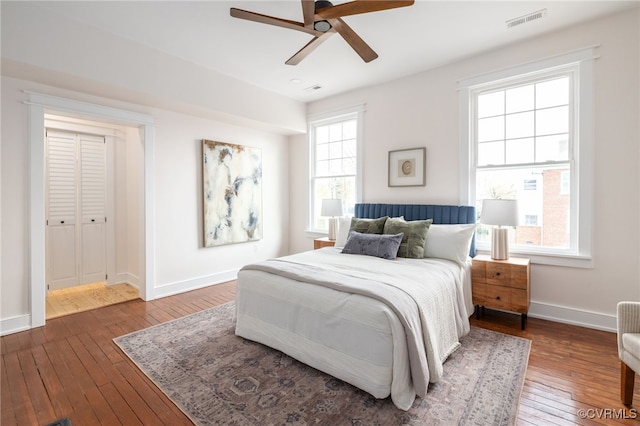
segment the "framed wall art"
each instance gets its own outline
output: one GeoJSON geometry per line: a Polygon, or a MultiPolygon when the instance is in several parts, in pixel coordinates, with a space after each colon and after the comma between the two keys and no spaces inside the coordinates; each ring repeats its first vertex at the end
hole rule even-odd
{"type": "Polygon", "coordinates": [[[262,238],[263,227],[262,208],[262,149],[208,140],[203,140],[203,194],[204,246],[209,247],[227,244],[258,240],[262,238]]]}
{"type": "Polygon", "coordinates": [[[389,151],[388,160],[388,187],[414,186],[426,186],[426,148],[409,149],[389,151]]]}

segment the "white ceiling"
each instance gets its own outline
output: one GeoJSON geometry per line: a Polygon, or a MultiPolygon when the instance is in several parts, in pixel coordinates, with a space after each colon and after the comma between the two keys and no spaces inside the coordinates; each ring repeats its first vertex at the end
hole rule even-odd
{"type": "Polygon", "coordinates": [[[378,53],[379,58],[366,64],[337,33],[296,66],[285,65],[285,61],[313,37],[301,32],[233,18],[229,14],[230,6],[290,20],[303,21],[300,0],[269,1],[185,1],[41,2],[40,6],[109,32],[300,101],[306,102],[364,86],[394,79],[436,67],[491,49],[618,11],[637,7],[639,1],[441,1],[419,0],[409,7],[345,17],[345,21],[378,53]],[[543,9],[547,10],[546,17],[509,29],[504,22],[543,9]],[[323,89],[311,92],[304,89],[319,84],[323,89]]]}

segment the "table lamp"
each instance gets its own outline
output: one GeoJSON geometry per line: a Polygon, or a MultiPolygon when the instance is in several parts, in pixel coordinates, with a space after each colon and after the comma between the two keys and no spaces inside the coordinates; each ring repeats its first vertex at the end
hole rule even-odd
{"type": "Polygon", "coordinates": [[[325,217],[329,217],[328,224],[328,239],[332,241],[336,239],[337,225],[337,221],[336,217],[340,217],[344,215],[343,203],[341,199],[323,199],[321,207],[321,216],[325,217]]]}
{"type": "Polygon", "coordinates": [[[508,230],[507,226],[517,226],[518,222],[518,211],[517,200],[507,199],[485,199],[483,202],[480,220],[480,224],[493,225],[492,234],[491,258],[495,260],[505,260],[509,258],[509,253],[508,230]]]}

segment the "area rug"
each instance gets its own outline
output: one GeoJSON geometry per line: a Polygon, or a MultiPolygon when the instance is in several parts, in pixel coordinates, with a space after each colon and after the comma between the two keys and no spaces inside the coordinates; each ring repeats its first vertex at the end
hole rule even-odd
{"type": "Polygon", "coordinates": [[[113,339],[143,372],[197,425],[303,425],[504,425],[515,424],[530,348],[529,340],[474,327],[444,364],[444,377],[439,383],[429,385],[427,397],[417,399],[408,411],[397,410],[389,398],[379,400],[348,384],[305,365],[276,350],[235,336],[235,306],[233,302],[113,339]]]}

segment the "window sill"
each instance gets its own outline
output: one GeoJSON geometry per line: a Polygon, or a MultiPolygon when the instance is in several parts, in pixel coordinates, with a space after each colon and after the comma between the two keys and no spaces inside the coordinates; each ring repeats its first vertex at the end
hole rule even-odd
{"type": "MultiPolygon", "coordinates": [[[[593,259],[589,256],[585,256],[562,254],[546,254],[523,251],[514,249],[509,252],[511,256],[518,257],[526,257],[530,259],[532,264],[537,264],[555,266],[578,268],[589,269],[593,269],[593,259]]],[[[477,253],[490,254],[490,250],[477,248],[477,253]]]]}
{"type": "Polygon", "coordinates": [[[310,229],[306,229],[304,232],[307,238],[313,239],[325,237],[328,237],[328,231],[310,229]]]}

